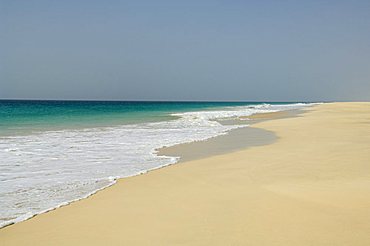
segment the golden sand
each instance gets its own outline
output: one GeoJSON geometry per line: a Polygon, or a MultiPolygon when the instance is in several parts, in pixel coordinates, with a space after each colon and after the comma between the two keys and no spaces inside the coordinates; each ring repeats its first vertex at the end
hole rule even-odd
{"type": "Polygon", "coordinates": [[[241,151],[178,164],[134,177],[120,180],[117,184],[89,198],[0,230],[0,245],[259,245],[331,245],[370,245],[370,103],[334,103],[315,106],[299,117],[273,120],[259,123],[253,126],[275,132],[279,138],[276,142],[263,146],[252,147],[241,151]]]}

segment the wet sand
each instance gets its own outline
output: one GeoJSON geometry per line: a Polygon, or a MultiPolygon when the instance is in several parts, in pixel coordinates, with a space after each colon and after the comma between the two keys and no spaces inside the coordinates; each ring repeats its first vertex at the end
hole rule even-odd
{"type": "Polygon", "coordinates": [[[180,157],[179,162],[184,162],[234,152],[254,146],[266,145],[275,142],[278,138],[274,132],[258,128],[254,128],[253,125],[267,120],[281,119],[283,118],[298,117],[304,111],[300,110],[289,110],[277,112],[256,114],[238,119],[218,121],[222,124],[240,125],[241,127],[230,131],[225,135],[218,136],[207,140],[181,144],[169,147],[165,147],[158,150],[157,154],[159,155],[180,157]]]}

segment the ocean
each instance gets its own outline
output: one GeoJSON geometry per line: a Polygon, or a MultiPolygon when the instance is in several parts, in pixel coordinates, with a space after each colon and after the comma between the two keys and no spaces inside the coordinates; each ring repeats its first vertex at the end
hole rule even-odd
{"type": "Polygon", "coordinates": [[[17,100],[0,100],[0,227],[24,220],[41,213],[89,196],[99,190],[114,184],[117,178],[133,176],[161,167],[176,163],[179,157],[175,156],[156,156],[156,149],[183,143],[203,140],[224,134],[231,130],[245,125],[222,124],[222,120],[260,113],[302,108],[311,105],[307,103],[239,102],[143,102],[121,101],[39,101],[17,100]]]}

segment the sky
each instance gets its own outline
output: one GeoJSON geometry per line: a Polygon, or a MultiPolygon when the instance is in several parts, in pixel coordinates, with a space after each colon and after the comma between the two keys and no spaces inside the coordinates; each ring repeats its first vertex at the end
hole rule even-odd
{"type": "Polygon", "coordinates": [[[168,1],[133,1],[29,0],[0,0],[0,99],[78,99],[101,100],[217,100],[270,101],[347,101],[370,100],[370,1],[340,0],[329,1],[303,0],[210,1],[206,0],[168,1]]]}

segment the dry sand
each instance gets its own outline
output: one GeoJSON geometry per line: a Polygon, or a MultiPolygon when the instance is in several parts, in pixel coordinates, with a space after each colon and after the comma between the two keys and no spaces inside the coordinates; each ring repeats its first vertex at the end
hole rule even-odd
{"type": "Polygon", "coordinates": [[[258,146],[227,154],[186,162],[157,170],[146,174],[121,180],[115,185],[89,198],[0,230],[0,245],[267,245],[352,245],[370,245],[370,103],[334,103],[315,106],[301,117],[280,119],[262,122],[253,126],[275,132],[279,139],[270,145],[258,146]]]}

